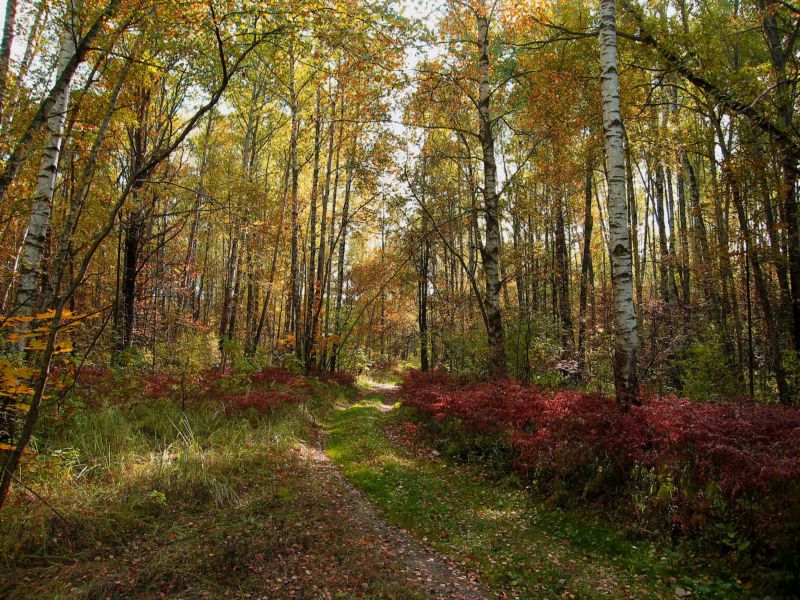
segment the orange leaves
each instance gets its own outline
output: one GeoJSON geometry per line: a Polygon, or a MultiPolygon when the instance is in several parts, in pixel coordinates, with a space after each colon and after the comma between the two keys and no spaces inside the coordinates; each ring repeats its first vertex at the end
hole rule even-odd
{"type": "MultiPolygon", "coordinates": [[[[0,451],[13,452],[16,450],[16,446],[5,443],[0,443],[0,451]]],[[[35,452],[26,448],[23,452],[23,454],[32,455],[36,454],[35,452]]]]}

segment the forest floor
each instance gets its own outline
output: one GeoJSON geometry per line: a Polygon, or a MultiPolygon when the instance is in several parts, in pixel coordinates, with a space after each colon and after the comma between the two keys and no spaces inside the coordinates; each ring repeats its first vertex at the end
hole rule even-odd
{"type": "Polygon", "coordinates": [[[486,591],[460,566],[386,521],[355,486],[346,480],[323,451],[333,407],[347,408],[354,394],[337,387],[320,390],[306,404],[289,406],[251,422],[208,410],[188,408],[184,416],[172,402],[157,406],[105,407],[70,425],[71,431],[49,440],[48,463],[39,455],[26,478],[41,498],[20,489],[0,516],[0,598],[192,598],[347,599],[352,598],[413,600],[425,598],[474,599],[487,597],[486,591]],[[64,455],[72,456],[72,468],[59,462],[64,455]],[[81,475],[66,478],[65,470],[81,475]]]}
{"type": "Polygon", "coordinates": [[[326,451],[347,478],[355,484],[392,524],[402,527],[431,548],[458,561],[492,590],[488,597],[509,598],[720,598],[761,597],[716,572],[716,565],[703,563],[702,558],[652,542],[632,539],[625,532],[602,517],[583,510],[570,511],[551,506],[528,493],[515,478],[493,474],[482,467],[445,460],[436,451],[420,443],[419,437],[407,435],[411,414],[400,405],[392,390],[384,386],[363,394],[359,401],[334,412],[326,451]]]}
{"type": "MultiPolygon", "coordinates": [[[[0,556],[15,556],[0,565],[0,598],[208,598],[231,597],[290,599],[553,598],[633,598],[730,597],[730,584],[685,569],[677,553],[666,552],[649,543],[638,546],[587,514],[574,514],[537,503],[516,481],[497,479],[479,468],[443,461],[432,449],[411,443],[404,434],[405,408],[398,408],[392,386],[374,385],[357,396],[339,389],[320,389],[311,401],[250,422],[200,408],[183,413],[173,403],[127,409],[107,408],[71,424],[63,439],[73,450],[53,450],[45,469],[58,469],[63,456],[96,455],[97,461],[71,458],[81,474],[57,485],[51,473],[44,479],[28,478],[60,513],[58,517],[31,494],[20,493],[0,517],[0,556]]],[[[58,449],[58,435],[48,442],[58,449]]]]}

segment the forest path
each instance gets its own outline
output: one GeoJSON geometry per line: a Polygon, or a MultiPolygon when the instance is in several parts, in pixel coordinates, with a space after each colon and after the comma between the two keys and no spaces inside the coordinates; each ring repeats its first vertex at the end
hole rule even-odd
{"type": "Polygon", "coordinates": [[[437,450],[457,456],[459,451],[447,437],[446,425],[435,448],[410,411],[400,406],[396,388],[389,386],[372,387],[347,404],[341,404],[331,414],[316,448],[326,448],[319,465],[347,489],[347,500],[362,517],[355,519],[379,531],[383,548],[403,548],[408,553],[397,560],[420,570],[420,574],[431,583],[425,589],[435,597],[523,599],[544,598],[611,598],[620,600],[683,597],[731,597],[729,588],[719,595],[718,582],[707,573],[686,573],[673,552],[649,542],[638,543],[606,520],[581,510],[564,510],[530,494],[515,478],[501,468],[444,458],[437,450]]]}
{"type": "MultiPolygon", "coordinates": [[[[339,490],[340,501],[346,506],[351,517],[363,527],[362,532],[374,536],[375,550],[380,552],[388,558],[405,566],[407,573],[431,598],[459,600],[476,600],[492,597],[488,591],[478,582],[476,576],[460,567],[457,563],[429,547],[419,543],[406,530],[388,523],[378,510],[356,486],[347,479],[326,453],[329,431],[317,427],[312,438],[312,445],[304,447],[303,451],[318,476],[332,488],[339,490]]],[[[377,401],[379,410],[384,413],[395,407],[397,386],[386,384],[374,384],[359,396],[358,401],[367,400],[377,401]]]]}

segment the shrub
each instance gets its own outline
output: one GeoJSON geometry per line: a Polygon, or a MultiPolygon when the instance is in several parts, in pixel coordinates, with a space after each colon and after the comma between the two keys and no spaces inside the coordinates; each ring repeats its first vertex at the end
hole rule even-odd
{"type": "Polygon", "coordinates": [[[179,393],[181,384],[180,380],[177,376],[166,373],[150,373],[145,376],[145,386],[143,392],[143,396],[148,399],[160,399],[173,397],[179,393]]]}
{"type": "Polygon", "coordinates": [[[676,365],[681,373],[682,393],[696,400],[714,401],[741,395],[741,385],[735,375],[736,371],[730,365],[729,355],[718,336],[709,334],[700,341],[694,342],[683,352],[676,365]]]}
{"type": "Polygon", "coordinates": [[[356,381],[356,377],[351,371],[339,371],[333,372],[323,371],[315,373],[315,374],[320,380],[326,383],[334,383],[343,387],[351,387],[355,385],[356,381]]]}
{"type": "MultiPolygon", "coordinates": [[[[760,406],[743,401],[702,405],[672,395],[646,398],[642,406],[623,412],[606,396],[569,390],[553,392],[512,382],[460,385],[452,376],[439,372],[407,374],[401,388],[404,403],[419,410],[440,433],[472,438],[486,448],[485,436],[494,436],[508,452],[510,465],[530,482],[553,487],[553,482],[576,498],[627,496],[631,504],[670,527],[679,527],[684,534],[697,532],[710,523],[734,525],[740,534],[761,539],[764,552],[779,551],[777,540],[771,539],[782,527],[788,529],[780,538],[793,544],[793,535],[800,527],[800,409],[777,406],[760,406]]],[[[497,460],[496,446],[490,460],[497,460]]]]}
{"type": "Polygon", "coordinates": [[[271,385],[275,384],[294,385],[301,385],[307,383],[301,376],[294,374],[284,367],[266,367],[250,376],[253,384],[264,384],[271,385]]]}

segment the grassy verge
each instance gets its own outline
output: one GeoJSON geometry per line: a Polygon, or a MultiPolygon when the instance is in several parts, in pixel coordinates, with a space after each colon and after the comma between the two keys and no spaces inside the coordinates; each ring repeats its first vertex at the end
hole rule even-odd
{"type": "Polygon", "coordinates": [[[233,597],[308,598],[419,598],[396,564],[374,552],[372,541],[350,520],[333,487],[319,476],[302,456],[303,442],[314,436],[316,425],[345,393],[341,389],[318,386],[306,403],[279,407],[267,415],[231,416],[213,401],[183,412],[170,400],[106,406],[46,425],[38,441],[39,452],[27,460],[20,476],[62,516],[58,516],[31,493],[18,488],[0,516],[0,597],[30,598],[233,597]]]}
{"type": "Polygon", "coordinates": [[[391,443],[385,429],[403,420],[403,408],[381,413],[379,397],[371,397],[335,413],[328,448],[329,456],[358,487],[383,510],[389,520],[405,528],[440,551],[475,569],[492,588],[522,597],[593,597],[638,598],[705,597],[749,597],[734,581],[720,579],[685,555],[652,544],[631,542],[612,527],[587,514],[547,507],[531,498],[516,482],[490,480],[486,473],[472,467],[445,463],[436,457],[413,455],[391,443]]]}

